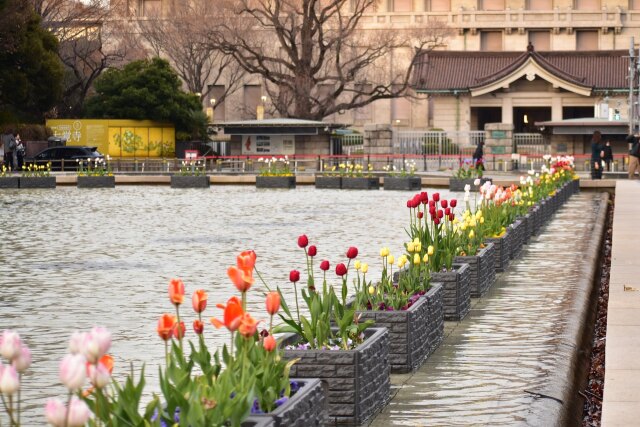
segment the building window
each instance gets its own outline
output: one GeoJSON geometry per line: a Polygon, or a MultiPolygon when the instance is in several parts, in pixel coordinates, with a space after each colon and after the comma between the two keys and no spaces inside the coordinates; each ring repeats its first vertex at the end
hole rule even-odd
{"type": "Polygon", "coordinates": [[[482,31],[480,34],[480,45],[481,51],[503,51],[502,40],[502,32],[498,31],[482,31]]]}
{"type": "Polygon", "coordinates": [[[527,0],[526,2],[527,10],[553,10],[553,0],[527,0]]]}
{"type": "MultiPolygon", "coordinates": [[[[360,121],[367,120],[371,119],[372,111],[372,107],[371,103],[366,105],[355,109],[355,119],[360,121]]],[[[354,88],[356,92],[360,92],[367,93],[372,90],[372,86],[369,84],[356,84],[354,88]]],[[[360,98],[365,99],[369,97],[366,95],[360,98]]]]}
{"type": "MultiPolygon", "coordinates": [[[[395,124],[403,126],[407,126],[410,124],[411,114],[411,102],[408,97],[403,96],[401,97],[391,99],[391,114],[392,124],[395,124]]],[[[391,90],[396,91],[400,90],[401,86],[397,85],[393,85],[391,90]]]]}
{"type": "Polygon", "coordinates": [[[533,45],[535,51],[547,51],[551,50],[550,43],[550,31],[529,31],[528,35],[528,39],[529,43],[533,45]]]}
{"type": "Polygon", "coordinates": [[[504,0],[479,0],[479,10],[491,11],[494,10],[505,10],[505,4],[504,0]]]}
{"type": "Polygon", "coordinates": [[[576,50],[581,51],[585,51],[598,50],[598,31],[576,31],[576,50]]]}
{"type": "Polygon", "coordinates": [[[575,0],[574,9],[579,10],[589,10],[591,11],[596,10],[600,10],[601,6],[600,0],[575,0]]]}
{"type": "Polygon", "coordinates": [[[242,113],[243,119],[248,120],[257,118],[257,108],[261,101],[261,85],[245,85],[243,89],[243,101],[244,105],[242,113]]]}
{"type": "Polygon", "coordinates": [[[451,11],[450,0],[425,0],[425,10],[433,12],[447,12],[451,11]]]}
{"type": "Polygon", "coordinates": [[[389,0],[389,10],[393,12],[412,12],[413,10],[413,0],[389,0]]]}
{"type": "Polygon", "coordinates": [[[214,116],[214,121],[222,121],[226,120],[226,109],[225,105],[226,103],[224,99],[222,99],[225,93],[225,85],[212,85],[209,94],[210,100],[215,100],[214,105],[215,105],[214,116]]]}
{"type": "Polygon", "coordinates": [[[157,17],[161,16],[162,4],[161,0],[143,0],[141,6],[142,16],[147,17],[157,17]]]}

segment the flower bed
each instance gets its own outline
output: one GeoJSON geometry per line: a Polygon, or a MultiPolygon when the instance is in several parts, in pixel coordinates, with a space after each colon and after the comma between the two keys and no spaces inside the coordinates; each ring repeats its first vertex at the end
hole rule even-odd
{"type": "Polygon", "coordinates": [[[204,175],[171,175],[171,188],[209,188],[210,184],[209,176],[204,175]]]}
{"type": "Polygon", "coordinates": [[[397,177],[385,176],[384,179],[384,184],[383,186],[384,190],[392,190],[415,191],[419,191],[422,186],[422,182],[420,177],[414,176],[401,177],[397,177]]]}
{"type": "Polygon", "coordinates": [[[342,177],[342,189],[379,189],[380,187],[379,178],[375,177],[342,177]]]}
{"type": "MultiPolygon", "coordinates": [[[[388,403],[390,396],[389,331],[385,328],[370,328],[365,331],[365,341],[353,350],[328,350],[318,349],[296,350],[284,350],[284,358],[289,360],[300,359],[291,367],[290,376],[298,378],[318,378],[328,385],[329,422],[337,424],[361,424],[372,418],[388,403]]],[[[282,340],[283,345],[293,345],[300,341],[300,335],[290,334],[282,340]]]]}
{"type": "Polygon", "coordinates": [[[488,243],[493,243],[496,249],[495,256],[495,262],[494,266],[496,272],[503,272],[508,266],[510,262],[510,246],[509,248],[510,239],[508,239],[508,235],[511,231],[507,231],[503,236],[494,238],[487,238],[486,241],[488,243]]]}
{"type": "Polygon", "coordinates": [[[19,177],[19,188],[56,188],[56,178],[52,176],[47,176],[41,177],[32,176],[28,177],[19,177]]]}
{"type": "Polygon", "coordinates": [[[115,176],[78,176],[77,181],[77,188],[115,188],[115,176]]]}
{"type": "Polygon", "coordinates": [[[295,176],[256,176],[256,188],[266,188],[273,189],[278,188],[291,189],[296,188],[296,181],[295,176]]]}
{"type": "Polygon", "coordinates": [[[443,296],[444,318],[446,320],[458,321],[464,319],[470,309],[470,278],[471,270],[468,264],[460,264],[454,263],[452,271],[435,272],[431,273],[431,279],[435,282],[443,283],[443,296]]]}
{"type": "Polygon", "coordinates": [[[326,189],[340,189],[342,184],[342,178],[338,176],[315,176],[315,188],[326,189]]]}
{"type": "Polygon", "coordinates": [[[483,297],[491,286],[495,279],[495,260],[496,252],[494,243],[488,243],[484,248],[479,251],[477,255],[473,256],[456,256],[454,261],[460,264],[464,263],[469,265],[470,271],[470,297],[477,298],[483,297]]]}
{"type": "Polygon", "coordinates": [[[0,188],[19,188],[19,177],[15,176],[7,176],[3,177],[0,177],[0,188]]]}

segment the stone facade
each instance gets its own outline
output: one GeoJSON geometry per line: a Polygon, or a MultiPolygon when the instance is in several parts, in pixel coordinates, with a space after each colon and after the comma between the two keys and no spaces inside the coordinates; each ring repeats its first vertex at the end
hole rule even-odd
{"type": "Polygon", "coordinates": [[[466,316],[470,309],[470,292],[471,270],[468,264],[460,264],[454,263],[451,271],[432,273],[430,279],[434,282],[442,283],[444,289],[443,294],[444,319],[456,321],[462,320],[466,316]]]}
{"type": "Polygon", "coordinates": [[[78,176],[77,181],[77,188],[115,188],[115,176],[78,176]]]}
{"type": "Polygon", "coordinates": [[[495,280],[495,258],[496,252],[494,243],[489,243],[476,254],[473,256],[455,256],[454,262],[461,264],[468,264],[470,269],[470,295],[474,298],[479,298],[484,296],[495,280]]]}
{"type": "Polygon", "coordinates": [[[15,176],[16,177],[9,176],[7,177],[0,177],[0,188],[19,188],[19,177],[15,176]]]}

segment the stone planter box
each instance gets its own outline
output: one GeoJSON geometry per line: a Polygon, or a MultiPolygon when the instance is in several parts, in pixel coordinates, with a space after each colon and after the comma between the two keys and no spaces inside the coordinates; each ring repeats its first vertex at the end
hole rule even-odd
{"type": "Polygon", "coordinates": [[[53,175],[48,177],[19,177],[19,184],[20,188],[56,188],[56,179],[53,175]]]}
{"type": "Polygon", "coordinates": [[[495,280],[495,258],[496,252],[494,243],[488,243],[485,247],[478,252],[475,256],[456,256],[454,262],[461,264],[468,264],[470,269],[470,295],[474,298],[479,298],[484,296],[495,280]]]}
{"type": "Polygon", "coordinates": [[[290,378],[290,381],[295,381],[300,383],[300,388],[286,403],[267,414],[257,414],[251,415],[247,421],[259,421],[264,420],[268,422],[264,425],[279,427],[288,427],[325,426],[328,420],[327,401],[323,387],[320,379],[304,379],[290,378]]]}
{"type": "Polygon", "coordinates": [[[442,285],[434,284],[431,289],[407,310],[403,311],[376,311],[370,310],[357,312],[361,315],[361,321],[370,319],[375,321],[374,327],[385,327],[389,330],[390,344],[389,358],[391,366],[391,373],[407,373],[419,368],[430,353],[430,337],[431,333],[429,319],[429,304],[443,303],[441,298],[433,298],[434,294],[442,292],[442,285]]]}
{"type": "MultiPolygon", "coordinates": [[[[464,192],[465,185],[470,185],[472,192],[476,191],[477,193],[479,187],[474,186],[474,182],[476,178],[460,179],[453,177],[449,178],[449,190],[453,192],[464,192]]],[[[492,180],[492,178],[484,177],[480,178],[481,182],[480,186],[486,182],[492,180]]]]}
{"type": "Polygon", "coordinates": [[[444,336],[444,288],[442,283],[431,282],[431,289],[427,292],[426,297],[429,303],[428,330],[429,328],[429,350],[427,358],[439,347],[443,340],[444,336]]]}
{"type": "Polygon", "coordinates": [[[295,176],[256,176],[256,188],[281,189],[291,189],[296,188],[296,181],[295,176]]]}
{"type": "MultiPolygon", "coordinates": [[[[291,368],[290,377],[303,378],[319,378],[328,388],[328,400],[329,424],[362,424],[369,420],[385,407],[390,398],[389,331],[385,328],[368,328],[365,332],[365,342],[352,350],[283,350],[285,359],[299,359],[291,368]]],[[[296,343],[300,338],[294,334],[290,334],[281,341],[283,346],[296,343]]]]}
{"type": "Polygon", "coordinates": [[[171,188],[209,188],[210,184],[209,177],[205,175],[201,176],[173,175],[171,177],[171,188]]]}
{"type": "Polygon", "coordinates": [[[523,235],[522,240],[523,244],[527,244],[532,234],[531,222],[532,222],[530,213],[526,214],[527,215],[517,217],[518,220],[522,221],[523,225],[523,235]]]}
{"type": "Polygon", "coordinates": [[[5,177],[0,177],[0,188],[6,189],[9,188],[19,188],[19,177],[15,176],[9,176],[5,177]]]}
{"type": "Polygon", "coordinates": [[[536,204],[533,208],[532,206],[531,212],[533,216],[533,235],[538,235],[543,222],[542,219],[542,212],[540,204],[536,204]]]}
{"type": "Polygon", "coordinates": [[[416,176],[410,177],[384,177],[384,184],[383,186],[384,190],[392,190],[415,191],[420,191],[422,187],[422,183],[421,178],[416,176]]]}
{"type": "Polygon", "coordinates": [[[495,247],[495,256],[494,258],[495,262],[494,266],[496,272],[503,272],[508,266],[510,262],[510,248],[509,246],[510,240],[508,235],[510,232],[509,228],[506,233],[502,236],[497,238],[487,238],[485,241],[488,243],[493,243],[495,247]]]}
{"type": "Polygon", "coordinates": [[[572,181],[573,188],[573,192],[574,194],[578,194],[580,191],[580,183],[579,179],[577,179],[572,181]]]}
{"type": "Polygon", "coordinates": [[[369,190],[374,189],[379,189],[380,185],[379,178],[375,177],[342,177],[342,189],[365,189],[369,190]]]}
{"type": "Polygon", "coordinates": [[[509,231],[508,235],[510,236],[509,249],[510,249],[509,254],[511,260],[516,259],[520,254],[522,249],[524,237],[524,227],[522,221],[517,218],[513,223],[509,225],[509,231]]]}
{"type": "Polygon", "coordinates": [[[460,264],[454,263],[452,271],[431,273],[431,281],[442,283],[443,287],[443,297],[444,319],[458,321],[464,319],[470,309],[470,288],[471,270],[468,264],[460,264]]]}
{"type": "Polygon", "coordinates": [[[340,189],[342,184],[342,178],[338,176],[315,176],[315,188],[326,189],[340,189]]]}
{"type": "Polygon", "coordinates": [[[77,181],[77,188],[115,188],[115,176],[78,176],[77,181]]]}

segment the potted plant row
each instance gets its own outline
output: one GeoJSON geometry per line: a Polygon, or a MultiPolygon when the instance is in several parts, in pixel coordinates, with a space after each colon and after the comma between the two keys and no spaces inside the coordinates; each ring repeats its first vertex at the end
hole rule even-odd
{"type": "Polygon", "coordinates": [[[449,180],[449,190],[453,192],[461,192],[468,188],[473,191],[486,182],[492,180],[489,178],[483,177],[484,170],[484,166],[481,161],[472,162],[466,159],[465,161],[460,163],[459,168],[455,171],[453,176],[449,180]]]}
{"type": "Polygon", "coordinates": [[[371,190],[380,188],[380,179],[372,174],[373,166],[369,164],[366,167],[360,164],[346,163],[342,163],[337,166],[328,167],[322,175],[316,175],[315,180],[315,184],[316,188],[329,189],[335,189],[339,188],[344,189],[367,189],[371,190]]]}
{"type": "Polygon", "coordinates": [[[111,169],[109,156],[106,158],[97,158],[93,160],[89,159],[85,160],[77,159],[78,167],[77,188],[115,188],[115,178],[111,169]]]}
{"type": "Polygon", "coordinates": [[[206,174],[204,162],[196,160],[185,160],[181,162],[179,173],[171,175],[171,183],[170,181],[171,188],[209,188],[210,184],[209,178],[206,174]]]}
{"type": "Polygon", "coordinates": [[[19,180],[19,188],[42,189],[50,189],[56,187],[56,178],[50,175],[51,168],[51,164],[49,163],[45,165],[29,164],[23,166],[19,180]]]}
{"type": "Polygon", "coordinates": [[[260,168],[260,174],[256,178],[256,188],[263,188],[274,189],[278,188],[285,189],[291,189],[296,188],[296,180],[295,176],[290,168],[290,162],[287,156],[278,158],[274,157],[270,158],[259,158],[258,162],[262,164],[260,168]]]}
{"type": "Polygon", "coordinates": [[[421,177],[415,176],[416,164],[414,160],[405,160],[401,168],[397,169],[395,165],[388,165],[383,168],[388,174],[384,177],[384,190],[420,191],[422,184],[421,177]]]}

